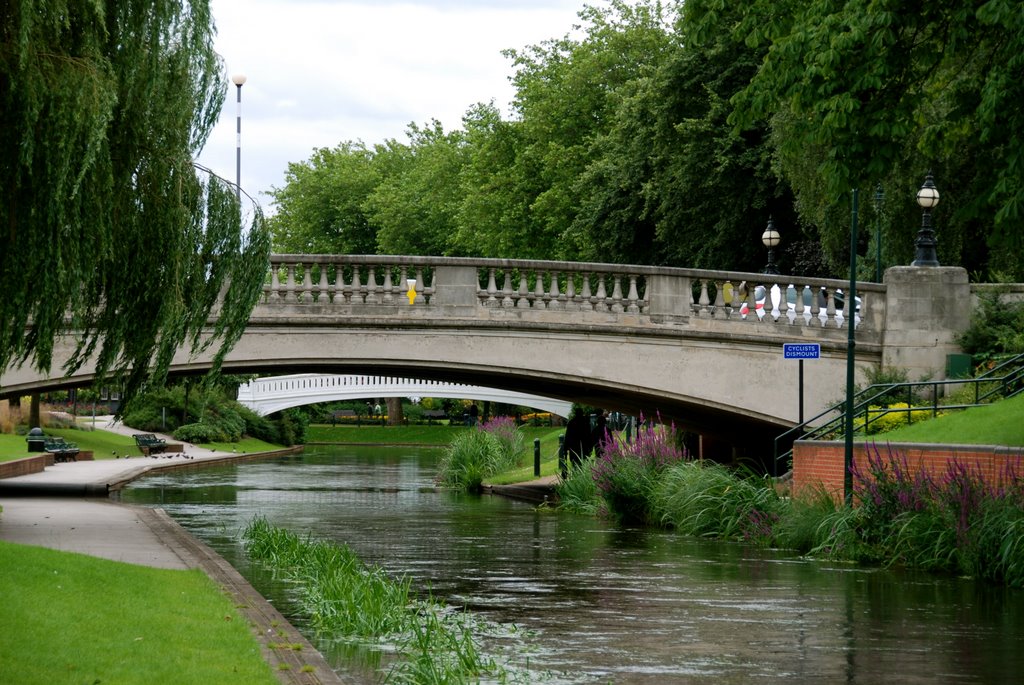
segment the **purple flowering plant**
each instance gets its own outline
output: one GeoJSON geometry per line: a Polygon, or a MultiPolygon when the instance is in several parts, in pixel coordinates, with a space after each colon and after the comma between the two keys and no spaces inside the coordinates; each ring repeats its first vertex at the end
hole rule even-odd
{"type": "Polygon", "coordinates": [[[599,455],[592,468],[593,480],[611,515],[625,522],[642,523],[648,522],[650,511],[650,497],[654,484],[662,472],[670,466],[687,458],[686,451],[679,446],[674,424],[646,423],[641,415],[641,425],[631,443],[617,439],[607,432],[599,447],[599,455]]]}

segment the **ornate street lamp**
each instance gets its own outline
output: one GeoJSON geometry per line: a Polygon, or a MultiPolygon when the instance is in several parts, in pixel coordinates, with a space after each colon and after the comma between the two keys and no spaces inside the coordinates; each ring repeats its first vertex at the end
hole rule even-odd
{"type": "Polygon", "coordinates": [[[762,242],[768,250],[768,263],[764,271],[765,274],[777,275],[780,273],[774,262],[774,249],[780,242],[781,237],[779,232],[774,228],[773,221],[770,217],[766,228],[761,236],[762,242]]]}
{"type": "Polygon", "coordinates": [[[932,173],[929,171],[923,184],[917,193],[916,197],[917,203],[921,206],[923,211],[922,224],[915,241],[916,251],[912,266],[930,267],[939,266],[936,250],[937,243],[931,221],[931,211],[939,202],[939,193],[933,181],[932,173]]]}
{"type": "Polygon", "coordinates": [[[231,77],[232,82],[237,86],[237,128],[236,151],[236,196],[241,203],[241,183],[240,179],[241,159],[241,90],[247,79],[244,74],[236,74],[231,77]]]}

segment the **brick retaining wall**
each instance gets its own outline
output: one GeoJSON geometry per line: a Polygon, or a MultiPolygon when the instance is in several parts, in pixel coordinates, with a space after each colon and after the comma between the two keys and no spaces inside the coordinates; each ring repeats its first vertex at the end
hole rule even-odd
{"type": "Polygon", "coordinates": [[[37,455],[4,462],[0,462],[0,479],[21,476],[35,473],[42,472],[47,465],[52,465],[52,455],[44,454],[37,455]]]}
{"type": "MultiPolygon", "coordinates": [[[[867,468],[866,447],[874,450],[873,444],[885,456],[890,449],[905,456],[909,467],[914,471],[922,467],[932,476],[941,477],[953,461],[957,460],[977,470],[986,481],[999,482],[1007,464],[1016,463],[1018,473],[1024,474],[1024,448],[982,445],[949,445],[894,443],[862,443],[854,443],[854,462],[865,472],[867,468]]],[[[808,441],[799,441],[794,445],[792,487],[794,494],[821,485],[839,499],[843,498],[845,446],[844,442],[808,441]]]]}

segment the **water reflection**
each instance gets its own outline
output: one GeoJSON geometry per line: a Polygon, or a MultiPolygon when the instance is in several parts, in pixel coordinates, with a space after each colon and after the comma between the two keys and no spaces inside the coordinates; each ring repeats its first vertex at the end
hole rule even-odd
{"type": "MultiPolygon", "coordinates": [[[[289,592],[247,564],[238,547],[237,532],[257,512],[273,523],[349,544],[366,561],[414,578],[414,587],[429,589],[439,598],[527,632],[530,650],[518,658],[532,670],[530,679],[554,682],[679,683],[818,682],[991,683],[1016,682],[1024,666],[1023,594],[960,580],[800,561],[785,554],[737,544],[691,540],[663,531],[621,527],[591,518],[544,511],[507,499],[434,492],[432,482],[437,452],[412,449],[350,448],[338,452],[319,451],[275,461],[151,477],[124,491],[124,500],[163,506],[185,526],[233,562],[259,590],[286,609],[289,592]]],[[[323,650],[341,666],[358,652],[321,643],[323,650]]]]}

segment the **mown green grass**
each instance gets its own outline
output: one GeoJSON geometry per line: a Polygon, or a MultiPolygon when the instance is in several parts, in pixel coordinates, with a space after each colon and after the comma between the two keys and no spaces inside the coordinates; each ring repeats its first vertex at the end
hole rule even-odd
{"type": "MultiPolygon", "coordinates": [[[[107,459],[143,456],[132,437],[119,434],[100,429],[93,430],[65,428],[45,428],[44,434],[63,437],[66,441],[76,443],[80,450],[92,451],[95,459],[107,459]]],[[[255,438],[246,438],[236,443],[203,443],[196,446],[217,451],[234,452],[245,454],[278,450],[282,447],[255,438]]],[[[27,450],[27,444],[24,435],[0,434],[0,461],[8,461],[32,455],[27,450]]]]}
{"type": "Polygon", "coordinates": [[[545,428],[523,427],[526,445],[525,450],[525,466],[496,474],[485,479],[486,484],[497,485],[525,482],[535,479],[534,470],[534,439],[540,438],[541,468],[541,477],[551,476],[559,473],[557,456],[558,452],[558,439],[565,431],[565,427],[545,428]]]}
{"type": "Polygon", "coordinates": [[[0,542],[0,633],[3,637],[3,653],[0,657],[0,682],[39,685],[98,683],[154,685],[160,683],[215,683],[222,684],[277,683],[246,623],[226,596],[200,570],[182,571],[150,568],[36,547],[0,542]]]}
{"type": "Polygon", "coordinates": [[[933,419],[913,424],[888,432],[869,436],[868,442],[960,444],[986,444],[1012,446],[1024,446],[1024,394],[991,404],[948,413],[933,419]]]}

